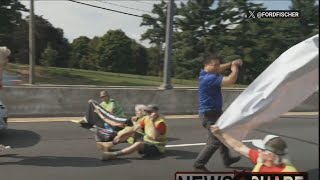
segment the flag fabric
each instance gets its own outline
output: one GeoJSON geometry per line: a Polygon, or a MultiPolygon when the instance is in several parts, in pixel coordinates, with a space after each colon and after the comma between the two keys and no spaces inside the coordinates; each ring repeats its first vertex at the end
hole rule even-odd
{"type": "Polygon", "coordinates": [[[319,36],[317,35],[303,41],[287,50],[282,54],[264,71],[238,96],[222,115],[216,123],[220,129],[238,139],[242,141],[250,130],[263,124],[279,118],[282,114],[287,112],[301,103],[314,93],[318,89],[319,81],[319,55],[318,51],[319,47],[319,36]]]}
{"type": "Polygon", "coordinates": [[[120,123],[126,123],[128,122],[128,118],[119,117],[115,116],[109,112],[107,111],[102,107],[95,101],[90,102],[92,103],[96,110],[100,111],[104,117],[105,117],[112,121],[120,123]]]}

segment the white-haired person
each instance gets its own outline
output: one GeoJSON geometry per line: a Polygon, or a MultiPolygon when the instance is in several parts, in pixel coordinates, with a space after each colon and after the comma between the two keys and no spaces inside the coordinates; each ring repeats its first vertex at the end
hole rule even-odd
{"type": "Polygon", "coordinates": [[[9,60],[9,57],[11,53],[10,49],[6,48],[8,47],[2,46],[4,47],[0,47],[0,88],[2,88],[3,84],[3,77],[4,69],[7,64],[9,60]]]}
{"type": "MultiPolygon", "coordinates": [[[[103,142],[103,138],[99,138],[99,137],[104,136],[100,133],[98,131],[96,137],[98,149],[105,151],[108,151],[113,144],[116,144],[121,143],[126,141],[131,144],[137,141],[143,137],[144,133],[140,130],[135,131],[133,127],[135,125],[141,121],[146,115],[145,110],[147,106],[142,104],[138,104],[136,105],[135,106],[135,116],[128,118],[131,120],[131,124],[127,124],[124,128],[122,125],[123,129],[119,131],[113,139],[112,142],[103,142]]],[[[122,124],[114,122],[106,117],[105,117],[98,111],[97,110],[98,115],[106,122],[110,124],[112,126],[121,126],[122,124]]]]}
{"type": "Polygon", "coordinates": [[[288,155],[288,151],[286,142],[280,137],[275,135],[268,135],[262,140],[256,140],[251,143],[259,149],[249,148],[244,144],[223,131],[221,131],[217,125],[211,125],[210,128],[211,132],[223,143],[227,146],[233,149],[233,150],[250,159],[253,164],[255,164],[254,168],[253,168],[252,172],[297,172],[297,170],[290,162],[287,156],[288,155]]]}
{"type": "Polygon", "coordinates": [[[111,151],[109,150],[119,142],[112,141],[108,143],[105,149],[102,155],[102,160],[114,159],[119,156],[123,156],[137,152],[143,156],[147,158],[152,157],[159,156],[165,153],[165,146],[167,142],[167,136],[166,138],[167,130],[167,126],[165,121],[163,117],[159,113],[159,108],[155,105],[148,105],[145,110],[147,115],[143,117],[140,121],[133,126],[134,131],[142,130],[144,135],[140,140],[138,140],[128,147],[125,148],[118,151],[111,151]]]}
{"type": "MultiPolygon", "coordinates": [[[[0,47],[0,89],[1,89],[3,84],[2,80],[3,82],[3,77],[4,69],[8,62],[9,61],[9,57],[11,53],[10,49],[9,49],[6,47],[0,47]]],[[[6,152],[12,148],[9,146],[5,146],[1,144],[0,145],[0,154],[2,154],[6,152]]]]}

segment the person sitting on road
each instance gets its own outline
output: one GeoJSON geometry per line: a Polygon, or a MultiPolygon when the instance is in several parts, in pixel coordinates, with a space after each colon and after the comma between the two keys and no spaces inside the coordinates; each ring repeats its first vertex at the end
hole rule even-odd
{"type": "MultiPolygon", "coordinates": [[[[99,105],[109,113],[117,117],[125,117],[125,115],[122,107],[118,102],[111,98],[107,91],[101,91],[100,94],[101,103],[99,105]]],[[[105,122],[99,117],[95,111],[95,108],[93,104],[94,100],[90,99],[88,102],[89,102],[85,117],[79,122],[82,126],[90,128],[94,126],[93,125],[103,128],[105,122]]]]}
{"type": "MultiPolygon", "coordinates": [[[[161,155],[165,152],[165,146],[167,142],[167,136],[166,138],[167,130],[167,126],[165,121],[163,117],[161,117],[159,113],[159,109],[157,105],[148,105],[145,110],[147,115],[140,120],[132,127],[132,131],[136,132],[140,129],[143,130],[144,135],[142,140],[138,140],[128,147],[119,151],[111,152],[112,147],[116,145],[121,142],[121,138],[119,141],[115,140],[111,142],[103,143],[103,147],[102,160],[114,159],[119,156],[126,155],[130,154],[137,151],[144,157],[152,157],[156,156],[161,155]]],[[[132,133],[130,130],[128,134],[132,133]]]]}
{"type": "Polygon", "coordinates": [[[252,172],[297,172],[297,170],[290,162],[286,156],[288,152],[286,143],[281,137],[273,135],[268,135],[262,140],[256,140],[251,143],[259,149],[251,149],[245,145],[241,142],[232,137],[226,133],[221,131],[217,125],[211,125],[210,128],[211,132],[223,143],[227,146],[231,148],[242,155],[250,159],[253,164],[255,164],[254,168],[253,168],[252,172]]]}
{"type": "Polygon", "coordinates": [[[109,129],[109,133],[105,128],[96,127],[96,133],[95,138],[97,142],[97,146],[99,149],[103,149],[103,144],[106,142],[114,140],[115,141],[119,142],[123,142],[127,140],[129,143],[133,143],[137,137],[138,138],[143,133],[139,131],[135,132],[132,127],[132,126],[140,122],[146,114],[144,110],[146,109],[146,106],[142,104],[138,104],[136,105],[135,106],[135,116],[127,118],[121,118],[123,119],[118,118],[118,122],[120,120],[125,123],[117,122],[109,117],[108,117],[103,114],[98,110],[95,111],[105,123],[109,129]],[[111,136],[115,136],[113,137],[109,137],[111,132],[111,136]]]}

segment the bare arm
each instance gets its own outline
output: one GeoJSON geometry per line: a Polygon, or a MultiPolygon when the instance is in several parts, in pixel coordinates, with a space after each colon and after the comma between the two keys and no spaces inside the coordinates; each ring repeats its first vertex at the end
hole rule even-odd
{"type": "Polygon", "coordinates": [[[99,116],[100,118],[104,120],[104,121],[112,126],[123,127],[125,127],[125,124],[121,123],[115,122],[102,115],[100,111],[99,110],[95,110],[95,111],[99,116]]]}
{"type": "Polygon", "coordinates": [[[222,81],[222,85],[230,85],[235,83],[238,77],[239,69],[238,65],[234,64],[232,64],[231,67],[231,72],[228,76],[224,76],[222,81]]]}
{"type": "Polygon", "coordinates": [[[209,127],[211,131],[222,143],[231,148],[235,151],[249,158],[249,154],[250,148],[249,148],[240,141],[237,140],[226,133],[222,132],[218,127],[217,125],[213,125],[209,127]]]}
{"type": "Polygon", "coordinates": [[[227,62],[229,63],[220,64],[219,73],[221,73],[230,68],[231,68],[231,66],[232,62],[227,62]]]}
{"type": "Polygon", "coordinates": [[[154,140],[158,140],[160,136],[160,134],[156,128],[155,125],[155,123],[154,123],[157,118],[158,118],[158,114],[152,113],[154,114],[151,114],[150,118],[146,120],[152,121],[151,122],[150,131],[149,130],[150,134],[147,134],[150,138],[154,140]]]}

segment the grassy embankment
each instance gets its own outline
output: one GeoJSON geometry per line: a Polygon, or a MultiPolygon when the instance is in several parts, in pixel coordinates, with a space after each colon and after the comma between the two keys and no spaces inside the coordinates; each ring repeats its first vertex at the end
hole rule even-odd
{"type": "MultiPolygon", "coordinates": [[[[49,67],[35,66],[35,78],[36,84],[69,85],[80,85],[113,86],[160,86],[162,83],[162,77],[137,75],[107,72],[76,69],[66,68],[49,67]]],[[[28,84],[29,70],[29,65],[15,64],[10,63],[7,68],[7,70],[10,74],[14,74],[21,77],[22,84],[28,84]]],[[[197,80],[188,80],[178,79],[172,78],[172,83],[174,87],[181,87],[185,86],[190,87],[197,87],[198,85],[197,80]]],[[[243,87],[245,86],[239,85],[235,85],[235,87],[243,87]]]]}

